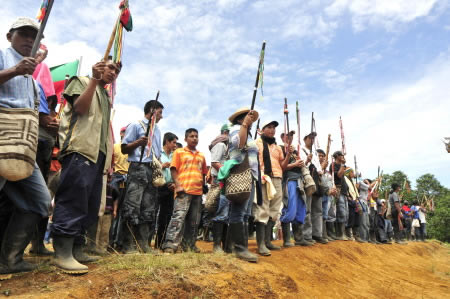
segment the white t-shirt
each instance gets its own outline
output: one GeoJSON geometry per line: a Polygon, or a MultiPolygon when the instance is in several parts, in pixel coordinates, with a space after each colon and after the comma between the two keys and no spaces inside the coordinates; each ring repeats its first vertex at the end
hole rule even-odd
{"type": "Polygon", "coordinates": [[[419,219],[421,223],[426,223],[426,217],[424,212],[423,212],[420,208],[418,212],[419,216],[419,219]]]}

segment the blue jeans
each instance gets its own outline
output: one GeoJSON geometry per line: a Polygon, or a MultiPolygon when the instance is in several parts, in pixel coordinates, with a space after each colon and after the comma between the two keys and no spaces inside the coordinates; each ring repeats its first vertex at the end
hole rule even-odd
{"type": "Polygon", "coordinates": [[[17,181],[7,181],[0,177],[0,189],[1,191],[2,180],[4,185],[3,188],[4,192],[15,207],[24,212],[28,212],[40,214],[43,217],[48,217],[48,212],[50,205],[51,197],[44,179],[38,166],[35,162],[35,167],[30,177],[17,181]]]}
{"type": "Polygon", "coordinates": [[[349,212],[348,203],[346,198],[344,195],[340,195],[337,201],[336,206],[336,214],[337,222],[340,223],[347,223],[347,222],[349,218],[349,212]]]}
{"type": "Polygon", "coordinates": [[[230,203],[226,197],[222,194],[220,194],[219,200],[219,204],[216,212],[214,217],[212,219],[213,222],[222,222],[226,223],[228,221],[229,215],[229,209],[230,203]]]}
{"type": "Polygon", "coordinates": [[[289,223],[294,221],[294,220],[300,223],[304,223],[306,215],[306,206],[302,196],[299,189],[297,180],[287,181],[288,197],[288,202],[287,206],[283,207],[280,219],[281,222],[285,223],[289,223]]]}
{"type": "Polygon", "coordinates": [[[253,199],[255,195],[255,183],[253,183],[251,193],[248,200],[242,203],[230,202],[229,224],[230,223],[237,223],[248,222],[248,220],[251,215],[252,211],[253,199]]]}
{"type": "Polygon", "coordinates": [[[328,216],[330,205],[331,198],[327,195],[324,195],[322,198],[322,208],[323,220],[329,220],[329,216],[328,216]]]}
{"type": "Polygon", "coordinates": [[[59,186],[55,196],[55,207],[53,216],[52,233],[58,235],[76,237],[75,242],[78,244],[85,241],[82,237],[87,229],[97,221],[101,200],[103,181],[103,172],[105,160],[105,155],[100,152],[96,163],[91,162],[85,157],[77,153],[70,154],[64,157],[62,161],[62,167],[59,186]]]}

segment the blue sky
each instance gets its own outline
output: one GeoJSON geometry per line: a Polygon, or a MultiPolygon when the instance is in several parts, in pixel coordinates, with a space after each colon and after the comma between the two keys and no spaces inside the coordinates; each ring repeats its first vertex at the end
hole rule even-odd
{"type": "MultiPolygon", "coordinates": [[[[256,106],[263,121],[271,119],[282,121],[283,99],[287,97],[290,105],[291,127],[295,125],[295,101],[300,100],[302,137],[310,128],[311,111],[315,113],[320,146],[325,147],[327,135],[332,134],[332,151],[340,149],[339,115],[343,117],[348,160],[356,154],[363,177],[374,177],[379,164],[386,174],[402,169],[412,181],[424,173],[433,173],[445,186],[450,187],[449,165],[450,159],[441,140],[445,136],[450,136],[450,92],[449,5],[449,1],[425,0],[376,0],[246,1],[242,0],[200,1],[157,1],[129,0],[135,29],[125,35],[124,68],[119,78],[113,125],[116,132],[122,126],[141,117],[143,104],[161,90],[161,100],[166,108],[160,125],[163,132],[172,131],[182,138],[185,128],[195,127],[200,130],[200,149],[206,152],[207,147],[229,115],[239,107],[250,105],[261,42],[267,40],[265,63],[264,100],[259,97],[256,106]]],[[[82,74],[89,74],[91,65],[101,58],[118,12],[118,1],[55,1],[44,42],[49,48],[49,66],[74,60],[83,55],[82,74]]],[[[35,16],[41,1],[8,1],[2,5],[0,31],[5,34],[16,16],[35,16]]],[[[4,38],[0,43],[2,49],[8,45],[4,38]]]]}

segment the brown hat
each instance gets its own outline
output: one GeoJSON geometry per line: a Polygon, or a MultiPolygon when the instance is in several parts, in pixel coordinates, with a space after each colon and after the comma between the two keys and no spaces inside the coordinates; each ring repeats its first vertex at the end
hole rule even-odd
{"type": "MultiPolygon", "coordinates": [[[[232,124],[234,124],[234,120],[239,116],[243,114],[247,114],[250,110],[249,108],[243,107],[234,112],[228,119],[232,124]]],[[[259,113],[257,111],[253,111],[256,113],[256,121],[259,117],[259,113]]]]}

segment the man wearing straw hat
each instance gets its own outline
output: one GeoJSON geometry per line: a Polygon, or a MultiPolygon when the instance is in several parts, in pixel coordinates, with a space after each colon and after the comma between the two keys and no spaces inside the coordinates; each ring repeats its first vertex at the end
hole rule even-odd
{"type": "Polygon", "coordinates": [[[56,265],[68,274],[78,274],[87,273],[88,267],[82,264],[97,260],[85,254],[82,250],[85,244],[84,236],[87,229],[96,222],[101,202],[104,172],[110,167],[112,155],[112,134],[110,128],[111,99],[104,86],[115,81],[121,69],[121,64],[108,60],[96,63],[92,68],[92,77],[72,77],[64,93],[64,98],[68,101],[62,112],[59,133],[59,138],[61,150],[60,159],[62,167],[59,186],[55,196],[55,205],[52,229],[54,244],[56,265]]]}
{"type": "MultiPolygon", "coordinates": [[[[18,181],[8,181],[0,176],[0,189],[3,189],[14,208],[13,212],[6,227],[1,227],[4,232],[1,242],[0,259],[0,280],[11,278],[11,273],[31,271],[37,267],[23,260],[23,253],[31,238],[37,224],[42,218],[48,216],[48,209],[51,198],[42,175],[36,162],[31,176],[18,181]]],[[[31,76],[36,68],[37,63],[35,57],[29,57],[40,26],[33,19],[21,17],[17,19],[12,25],[6,36],[12,47],[0,51],[0,108],[34,108],[35,102],[39,96],[39,91],[36,83],[31,76]]],[[[15,133],[12,128],[8,128],[9,132],[15,133]]],[[[14,140],[6,137],[7,141],[14,140]]],[[[15,153],[4,153],[8,155],[15,153]]]]}

